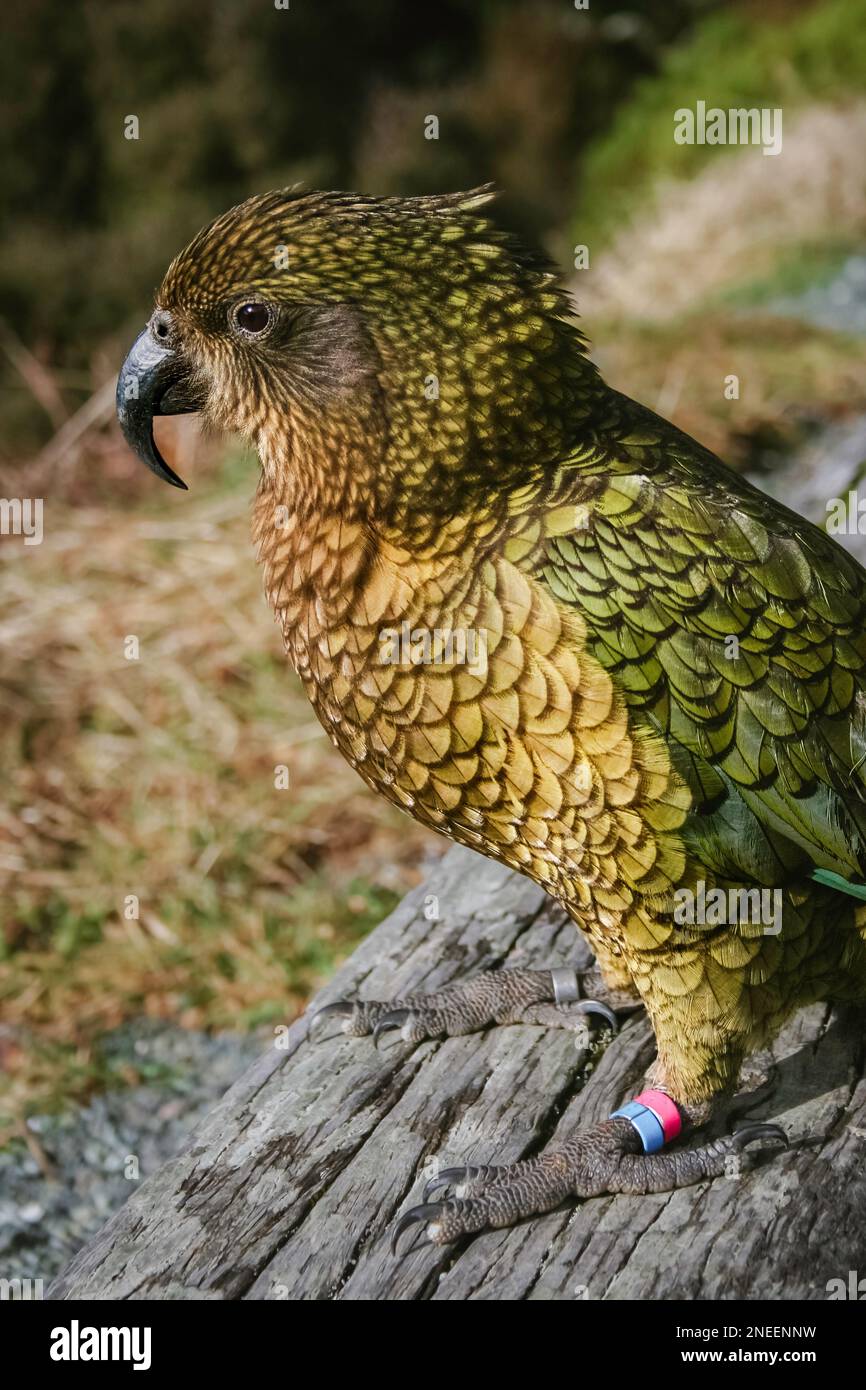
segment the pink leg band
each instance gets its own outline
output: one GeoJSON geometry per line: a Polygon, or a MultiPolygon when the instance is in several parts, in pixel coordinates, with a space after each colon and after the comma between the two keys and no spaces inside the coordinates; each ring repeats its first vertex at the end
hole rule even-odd
{"type": "Polygon", "coordinates": [[[668,1095],[658,1090],[651,1089],[643,1092],[635,1098],[635,1103],[643,1105],[655,1115],[663,1129],[665,1143],[669,1143],[679,1135],[682,1129],[682,1120],[678,1107],[668,1095]]]}

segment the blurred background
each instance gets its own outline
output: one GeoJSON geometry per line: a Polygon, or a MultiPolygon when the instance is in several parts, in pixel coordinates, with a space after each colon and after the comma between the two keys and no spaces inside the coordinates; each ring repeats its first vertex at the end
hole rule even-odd
{"type": "Polygon", "coordinates": [[[200,441],[194,420],[163,421],[161,447],[192,487],[188,495],[167,490],[129,456],[114,422],[114,378],[169,260],[203,223],[250,193],[296,182],[382,194],[452,190],[494,180],[503,191],[493,215],[548,250],[567,274],[595,356],[610,382],[663,414],[818,521],[828,499],[857,484],[866,451],[866,0],[635,0],[576,9],[571,0],[446,0],[422,9],[399,0],[290,0],[149,0],[106,6],[94,0],[6,0],[0,62],[3,262],[0,266],[0,497],[44,498],[43,543],[0,535],[0,741],[4,765],[0,841],[0,1246],[47,1275],[130,1190],[121,1169],[129,1151],[153,1167],[278,1025],[292,1019],[338,962],[420,876],[444,844],[369,794],[324,737],[285,662],[247,537],[257,461],[232,442],[200,441]],[[783,108],[783,151],[674,144],[673,111],[696,104],[783,108]],[[274,788],[275,766],[289,768],[289,790],[274,788]],[[425,139],[425,117],[438,116],[439,140],[425,139]],[[126,636],[139,637],[139,659],[125,659],[126,636]],[[588,247],[589,266],[574,269],[577,246],[588,247]]]}

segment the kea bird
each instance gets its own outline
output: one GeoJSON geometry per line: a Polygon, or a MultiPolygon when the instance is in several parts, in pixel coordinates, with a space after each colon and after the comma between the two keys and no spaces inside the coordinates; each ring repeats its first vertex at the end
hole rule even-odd
{"type": "Polygon", "coordinates": [[[461,194],[406,198],[285,190],[250,198],[203,229],[167,269],[151,319],[131,350],[118,379],[118,411],[127,442],[156,475],[183,488],[153,441],[153,416],[190,411],[252,443],[262,463],[252,523],[266,590],[291,660],[329,737],[367,784],[424,824],[531,877],[563,906],[596,954],[589,976],[566,969],[491,971],[429,995],[334,1003],[324,1010],[354,1037],[395,1029],[409,1042],[519,1021],[585,1031],[590,1017],[644,1004],[658,1055],[646,1090],[602,1123],[517,1164],[445,1170],[399,1226],[420,1222],[435,1243],[553,1209],[568,1197],[665,1191],[721,1174],[752,1140],[786,1141],[779,1126],[755,1123],[690,1146],[674,1142],[732,1095],[745,1056],[768,1043],[795,1008],[814,1001],[863,1001],[866,986],[866,572],[825,533],[759,491],[674,426],[607,385],[590,359],[555,269],[486,217],[489,188],[461,194]]]}

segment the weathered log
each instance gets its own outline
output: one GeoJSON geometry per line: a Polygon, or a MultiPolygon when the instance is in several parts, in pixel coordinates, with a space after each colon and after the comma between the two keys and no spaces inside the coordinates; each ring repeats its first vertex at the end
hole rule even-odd
{"type": "MultiPolygon", "coordinates": [[[[49,1296],[66,1299],[578,1299],[827,1298],[829,1281],[866,1268],[866,1098],[862,1014],[816,1006],[800,1012],[760,1062],[766,1079],[739,1101],[740,1110],[782,1122],[793,1141],[789,1152],[750,1153],[739,1172],[668,1195],[592,1199],[503,1232],[491,1232],[447,1249],[425,1246],[398,1260],[388,1251],[392,1224],[439,1167],[461,1162],[511,1161],[604,1116],[637,1089],[654,1052],[646,1016],[634,1015],[602,1053],[577,1046],[571,1034],[534,1027],[512,1027],[410,1047],[386,1039],[378,1052],[369,1038],[310,1042],[302,1018],[229,1091],[179,1155],[150,1177],[59,1277],[49,1296]]],[[[413,892],[362,944],[314,1003],[349,995],[386,999],[411,989],[428,990],[489,967],[587,964],[589,952],[559,908],[529,881],[464,849],[451,849],[425,886],[413,892]]]]}

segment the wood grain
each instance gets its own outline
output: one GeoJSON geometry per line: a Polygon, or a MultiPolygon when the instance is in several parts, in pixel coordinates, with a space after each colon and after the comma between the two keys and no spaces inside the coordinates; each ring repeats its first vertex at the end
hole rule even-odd
{"type": "MultiPolygon", "coordinates": [[[[48,1294],[55,1299],[291,1299],[422,1300],[827,1298],[827,1281],[866,1271],[866,1089],[862,1014],[816,1006],[801,1012],[757,1064],[736,1103],[737,1112],[781,1121],[793,1142],[788,1153],[768,1152],[737,1174],[665,1196],[596,1198],[504,1232],[491,1232],[449,1249],[422,1248],[398,1261],[388,1251],[392,1224],[438,1168],[458,1162],[508,1162],[603,1117],[637,1090],[654,1051],[645,1016],[634,1015],[605,1050],[577,1047],[571,1034],[518,1026],[409,1047],[399,1042],[336,1038],[312,1045],[301,1018],[235,1084],[177,1157],[153,1174],[63,1272],[48,1294]]],[[[431,989],[492,966],[588,964],[588,950],[561,911],[531,882],[465,849],[455,848],[354,953],[313,1005],[350,995],[387,999],[412,989],[431,989]]]]}

